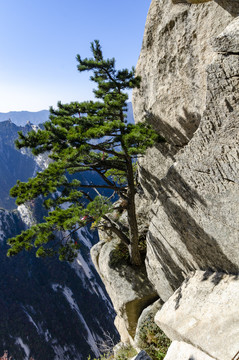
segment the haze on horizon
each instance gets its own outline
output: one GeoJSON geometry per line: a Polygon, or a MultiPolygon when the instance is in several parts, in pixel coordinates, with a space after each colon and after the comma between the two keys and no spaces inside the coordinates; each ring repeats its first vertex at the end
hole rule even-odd
{"type": "Polygon", "coordinates": [[[41,1],[23,0],[0,0],[1,9],[0,18],[0,38],[1,42],[0,53],[1,57],[0,66],[0,112],[19,111],[39,111],[56,105],[59,100],[64,103],[72,101],[81,101],[93,99],[92,90],[94,86],[89,80],[90,73],[78,73],[77,68],[76,56],[78,52],[83,58],[91,56],[90,49],[90,42],[99,38],[105,57],[116,57],[116,68],[130,68],[136,65],[139,56],[147,13],[150,4],[150,0],[139,1],[135,0],[115,2],[111,0],[93,0],[89,1],[75,0],[66,1],[62,0],[41,1]]]}

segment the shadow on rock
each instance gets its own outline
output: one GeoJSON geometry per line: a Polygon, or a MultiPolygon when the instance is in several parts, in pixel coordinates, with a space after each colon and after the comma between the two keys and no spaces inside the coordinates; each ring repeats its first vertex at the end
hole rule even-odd
{"type": "Polygon", "coordinates": [[[239,14],[239,2],[236,0],[237,1],[227,0],[213,0],[217,3],[229,13],[233,16],[238,16],[239,14]]]}
{"type": "MultiPolygon", "coordinates": [[[[149,242],[153,247],[155,255],[166,278],[174,290],[179,287],[183,280],[182,269],[186,269],[187,273],[195,269],[207,270],[209,269],[214,271],[234,273],[238,272],[238,266],[229,260],[227,256],[222,251],[216,239],[212,236],[206,233],[204,230],[185,209],[184,209],[171,200],[169,199],[162,204],[172,227],[179,236],[179,240],[183,245],[180,250],[170,244],[170,238],[166,239],[165,235],[160,235],[155,239],[150,231],[148,236],[149,242]],[[176,264],[172,259],[176,257],[178,260],[176,264]],[[193,265],[189,260],[191,257],[193,265]],[[183,254],[184,247],[186,251],[183,254]]],[[[221,275],[219,273],[211,279],[216,286],[221,280],[221,275]]]]}
{"type": "Polygon", "coordinates": [[[164,137],[167,143],[175,146],[180,148],[188,144],[194,133],[197,129],[200,123],[201,115],[197,113],[187,111],[184,107],[183,110],[184,116],[177,116],[176,120],[177,120],[180,126],[179,128],[171,126],[168,122],[164,121],[161,117],[147,110],[146,116],[146,120],[160,135],[164,137]]]}

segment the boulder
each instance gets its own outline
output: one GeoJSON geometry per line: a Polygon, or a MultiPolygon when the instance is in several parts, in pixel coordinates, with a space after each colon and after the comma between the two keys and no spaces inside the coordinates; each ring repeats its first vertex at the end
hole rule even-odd
{"type": "Polygon", "coordinates": [[[239,280],[237,275],[230,275],[218,272],[202,271],[196,271],[194,275],[185,280],[181,287],[175,292],[156,315],[155,320],[157,324],[166,334],[172,341],[183,341],[190,344],[216,359],[225,360],[231,359],[236,355],[239,350],[239,314],[238,310],[239,288],[239,280]]]}
{"type": "Polygon", "coordinates": [[[215,359],[211,357],[197,348],[187,343],[180,341],[173,341],[169,348],[164,360],[213,360],[215,359]]]}
{"type": "MultiPolygon", "coordinates": [[[[102,241],[94,246],[91,251],[92,259],[105,285],[107,291],[111,299],[117,314],[115,324],[121,336],[122,342],[130,342],[135,334],[138,319],[143,309],[155,301],[158,297],[157,293],[149,281],[147,277],[145,266],[137,267],[130,265],[128,261],[121,257],[117,248],[119,243],[117,239],[112,238],[111,241],[104,242],[102,241]]],[[[104,233],[100,233],[102,239],[105,236],[104,233]]]]}

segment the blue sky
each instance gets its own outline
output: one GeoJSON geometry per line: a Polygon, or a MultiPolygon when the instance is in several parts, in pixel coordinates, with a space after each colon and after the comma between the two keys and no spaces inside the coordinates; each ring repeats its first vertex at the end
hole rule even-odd
{"type": "Polygon", "coordinates": [[[76,68],[76,62],[75,57],[78,52],[82,57],[90,57],[90,42],[96,39],[100,40],[105,57],[115,57],[117,68],[130,68],[133,64],[135,67],[140,52],[147,13],[150,5],[151,0],[41,0],[0,0],[0,112],[17,111],[23,110],[34,111],[48,109],[51,105],[55,106],[58,100],[68,102],[76,100],[81,101],[92,98],[92,86],[89,80],[89,73],[79,73],[76,68]]]}

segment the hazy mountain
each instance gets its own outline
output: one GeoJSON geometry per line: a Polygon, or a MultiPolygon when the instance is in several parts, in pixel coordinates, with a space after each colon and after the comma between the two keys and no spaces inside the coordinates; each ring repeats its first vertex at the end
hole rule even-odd
{"type": "Polygon", "coordinates": [[[33,124],[38,124],[43,123],[48,120],[49,115],[49,111],[47,110],[42,110],[37,112],[21,111],[13,111],[5,113],[0,113],[0,122],[5,121],[10,119],[13,123],[19,126],[24,126],[28,123],[26,122],[30,122],[33,124]]]}
{"type": "Polygon", "coordinates": [[[128,102],[127,117],[127,122],[130,123],[134,124],[135,123],[134,119],[133,110],[132,103],[130,102],[128,102]]]}
{"type": "Polygon", "coordinates": [[[34,158],[15,149],[14,140],[18,137],[18,131],[22,131],[25,133],[32,129],[30,125],[26,125],[25,127],[19,127],[10,121],[5,121],[0,123],[0,207],[10,210],[16,208],[15,202],[16,201],[9,196],[9,192],[10,188],[14,185],[18,179],[25,181],[34,174],[35,171],[40,169],[37,164],[34,158]]]}
{"type": "MultiPolygon", "coordinates": [[[[49,111],[47,110],[44,110],[36,112],[22,111],[13,111],[6,113],[0,113],[0,122],[8,120],[10,120],[15,124],[19,126],[24,126],[29,122],[33,124],[38,124],[43,123],[48,120],[49,116],[49,111]]],[[[130,123],[134,123],[132,104],[130,101],[128,104],[128,106],[127,121],[130,123]]]]}

